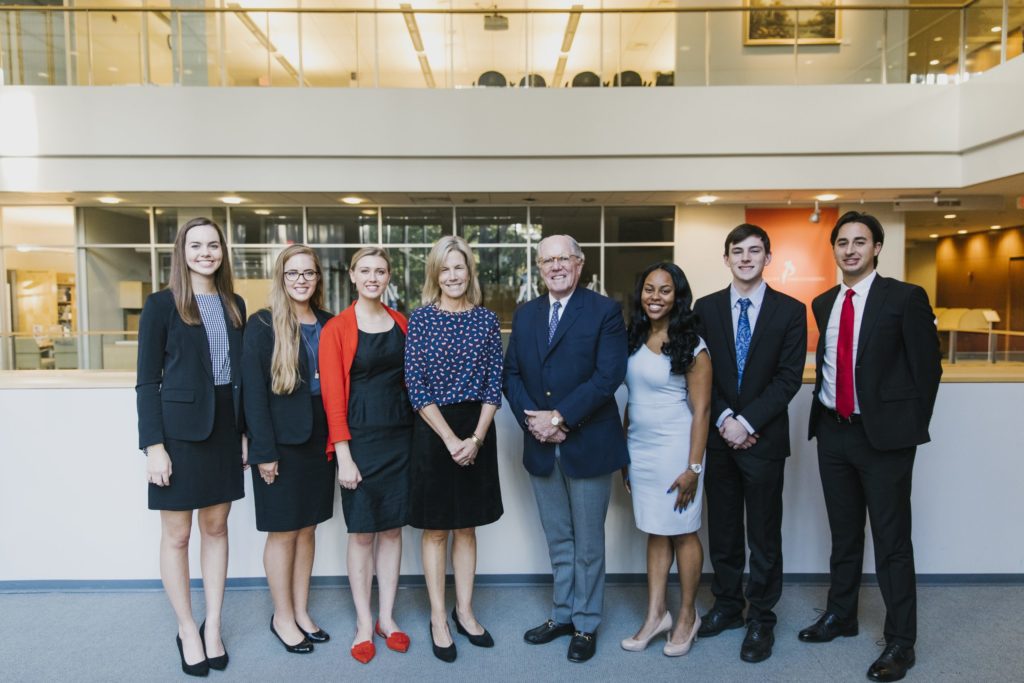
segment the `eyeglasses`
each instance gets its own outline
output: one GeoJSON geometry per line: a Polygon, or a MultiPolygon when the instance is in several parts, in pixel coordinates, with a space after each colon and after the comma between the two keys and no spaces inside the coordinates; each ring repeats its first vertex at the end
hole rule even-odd
{"type": "Polygon", "coordinates": [[[291,270],[283,272],[285,279],[290,282],[296,282],[301,277],[306,281],[314,281],[318,279],[320,274],[314,270],[296,271],[298,270],[291,270]]]}
{"type": "Polygon", "coordinates": [[[563,267],[568,267],[573,259],[579,259],[580,257],[576,255],[563,255],[550,257],[538,258],[538,263],[542,268],[547,269],[553,267],[556,263],[563,267]]]}

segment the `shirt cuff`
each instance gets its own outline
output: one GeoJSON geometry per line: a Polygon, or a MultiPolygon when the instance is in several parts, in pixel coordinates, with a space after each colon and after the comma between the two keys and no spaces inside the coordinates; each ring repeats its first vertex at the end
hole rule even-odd
{"type": "Polygon", "coordinates": [[[726,419],[734,414],[731,409],[727,408],[721,414],[718,418],[715,424],[716,428],[720,428],[726,419]]]}
{"type": "Polygon", "coordinates": [[[756,431],[745,418],[740,415],[734,415],[735,419],[747,430],[749,434],[753,435],[756,431]]]}

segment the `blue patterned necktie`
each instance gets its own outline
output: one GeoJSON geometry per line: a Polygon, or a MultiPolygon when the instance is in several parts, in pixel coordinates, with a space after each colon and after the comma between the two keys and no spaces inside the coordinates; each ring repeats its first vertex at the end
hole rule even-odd
{"type": "Polygon", "coordinates": [[[561,303],[556,300],[551,309],[551,314],[549,322],[548,337],[549,344],[551,343],[559,322],[559,311],[561,307],[561,303]]]}
{"type": "Polygon", "coordinates": [[[751,340],[751,331],[748,313],[751,302],[748,298],[741,298],[737,301],[740,306],[740,313],[737,326],[735,343],[737,374],[738,379],[737,386],[738,392],[742,385],[743,374],[751,340]]]}

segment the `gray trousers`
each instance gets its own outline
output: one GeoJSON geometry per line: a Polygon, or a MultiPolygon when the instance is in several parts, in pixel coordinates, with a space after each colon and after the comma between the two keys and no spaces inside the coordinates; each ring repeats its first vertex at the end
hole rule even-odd
{"type": "Polygon", "coordinates": [[[573,623],[576,631],[595,632],[601,622],[605,581],[605,522],[611,494],[611,474],[585,479],[574,479],[565,476],[556,457],[554,470],[546,477],[530,476],[548,546],[554,580],[552,612],[550,618],[558,623],[573,623]]]}

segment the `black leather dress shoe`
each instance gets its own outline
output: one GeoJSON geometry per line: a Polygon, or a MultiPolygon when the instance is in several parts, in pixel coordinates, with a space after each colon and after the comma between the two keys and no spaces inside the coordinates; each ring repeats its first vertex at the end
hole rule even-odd
{"type": "Polygon", "coordinates": [[[840,636],[845,637],[851,637],[859,634],[857,619],[843,620],[835,614],[830,612],[825,612],[815,623],[799,632],[798,637],[800,641],[819,643],[829,642],[840,636]]]}
{"type": "Polygon", "coordinates": [[[593,657],[596,651],[596,633],[592,632],[587,632],[575,631],[569,645],[567,655],[567,659],[572,662],[578,663],[582,663],[587,661],[593,657]]]}
{"type": "Polygon", "coordinates": [[[912,646],[904,646],[897,644],[889,644],[878,659],[868,668],[867,677],[873,681],[888,682],[902,680],[909,669],[913,667],[916,661],[914,649],[912,646]]]}
{"type": "Polygon", "coordinates": [[[471,634],[463,627],[458,618],[456,608],[453,606],[452,617],[458,633],[467,637],[471,644],[478,647],[489,648],[494,647],[494,642],[490,633],[485,628],[482,634],[478,635],[471,634]]]}
{"type": "Polygon", "coordinates": [[[575,630],[572,623],[560,624],[549,619],[544,623],[527,631],[524,635],[524,639],[527,643],[534,644],[546,644],[559,637],[573,634],[575,630]]]}
{"type": "Polygon", "coordinates": [[[274,634],[289,653],[300,654],[308,654],[314,652],[314,646],[307,638],[303,637],[300,642],[294,645],[290,645],[279,635],[274,626],[273,615],[270,621],[270,631],[274,634]]]}
{"type": "Polygon", "coordinates": [[[303,633],[307,640],[313,643],[324,643],[330,641],[330,635],[322,629],[319,629],[315,632],[308,632],[296,623],[297,628],[303,633]]]}
{"type": "Polygon", "coordinates": [[[748,624],[747,632],[742,644],[740,656],[743,661],[754,663],[762,662],[771,656],[774,639],[773,625],[757,621],[752,621],[748,624]]]}
{"type": "Polygon", "coordinates": [[[728,615],[721,611],[716,609],[712,609],[701,618],[701,625],[697,634],[699,638],[706,638],[715,636],[726,630],[739,628],[743,626],[744,622],[741,614],[732,615],[728,615]]]}

